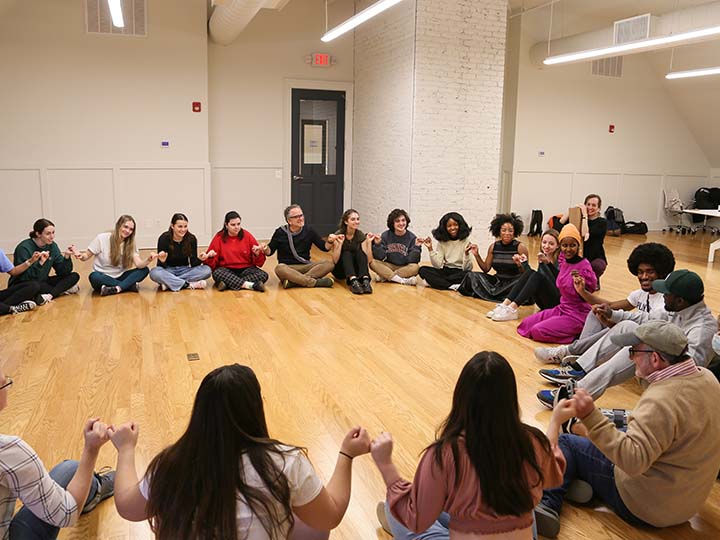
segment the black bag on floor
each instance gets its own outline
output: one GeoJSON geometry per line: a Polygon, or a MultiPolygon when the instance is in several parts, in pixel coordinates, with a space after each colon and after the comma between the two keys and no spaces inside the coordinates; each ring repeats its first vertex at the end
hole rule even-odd
{"type": "Polygon", "coordinates": [[[630,221],[626,222],[622,232],[625,234],[647,234],[648,230],[647,224],[644,222],[639,222],[630,221]]]}

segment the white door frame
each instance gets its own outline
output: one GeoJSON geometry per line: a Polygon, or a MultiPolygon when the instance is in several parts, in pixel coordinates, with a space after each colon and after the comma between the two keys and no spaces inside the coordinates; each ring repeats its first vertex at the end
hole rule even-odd
{"type": "Polygon", "coordinates": [[[283,170],[282,194],[284,207],[291,204],[291,170],[292,140],[291,136],[292,122],[292,89],[299,89],[344,91],[346,96],[344,169],[343,178],[343,205],[345,209],[350,208],[352,197],[352,163],[353,107],[353,82],[305,80],[301,79],[284,79],[284,112],[283,116],[284,134],[283,170]]]}

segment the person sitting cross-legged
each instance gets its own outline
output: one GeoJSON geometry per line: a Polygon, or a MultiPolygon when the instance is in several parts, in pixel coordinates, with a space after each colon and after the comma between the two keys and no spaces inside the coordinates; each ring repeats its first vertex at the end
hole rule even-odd
{"type": "Polygon", "coordinates": [[[560,514],[565,496],[582,494],[582,503],[594,495],[627,522],[636,526],[667,527],[685,522],[700,509],[712,488],[720,466],[720,409],[716,406],[720,398],[720,385],[712,373],[696,364],[697,360],[688,355],[688,339],[683,330],[668,321],[650,321],[635,328],[633,332],[612,337],[618,345],[628,346],[636,375],[649,383],[631,414],[625,433],[621,431],[597,409],[590,394],[579,388],[570,400],[560,400],[554,412],[563,421],[577,416],[587,430],[587,438],[569,434],[560,435],[559,446],[567,462],[562,486],[544,491],[542,499],[535,510],[538,533],[549,538],[557,537],[560,527],[560,514]],[[577,480],[581,480],[585,489],[579,489],[577,480]]]}
{"type": "Polygon", "coordinates": [[[310,252],[314,244],[320,251],[328,252],[332,244],[326,244],[319,235],[312,227],[305,225],[305,218],[302,208],[295,203],[285,208],[284,215],[287,224],[277,228],[268,244],[263,243],[259,244],[265,255],[270,257],[276,250],[278,263],[275,269],[275,273],[284,288],[301,287],[333,287],[333,278],[326,277],[334,268],[333,260],[311,261],[310,252]]]}
{"type": "Polygon", "coordinates": [[[385,281],[407,285],[416,285],[421,255],[421,244],[414,233],[407,229],[411,219],[405,210],[396,208],[390,212],[387,218],[388,229],[380,235],[373,238],[372,251],[373,259],[370,263],[370,267],[377,275],[377,281],[385,281]]]}

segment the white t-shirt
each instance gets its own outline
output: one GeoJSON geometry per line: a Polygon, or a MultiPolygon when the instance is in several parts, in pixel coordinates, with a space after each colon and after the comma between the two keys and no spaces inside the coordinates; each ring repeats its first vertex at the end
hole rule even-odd
{"type": "MultiPolygon", "coordinates": [[[[93,270],[107,275],[116,279],[131,268],[125,268],[121,266],[115,266],[111,264],[110,253],[111,255],[110,239],[112,233],[108,232],[98,234],[88,247],[88,250],[94,254],[93,270]]],[[[136,248],[134,255],[140,254],[136,248]]]]}
{"type": "MultiPolygon", "coordinates": [[[[323,483],[315,472],[313,466],[303,452],[281,444],[279,448],[289,452],[284,454],[273,453],[273,459],[288,481],[290,489],[290,502],[293,507],[302,506],[309,503],[319,495],[323,487],[323,483]]],[[[256,518],[242,497],[238,495],[237,504],[237,521],[239,537],[249,540],[270,540],[260,520],[256,518]]],[[[264,485],[252,466],[250,460],[247,456],[243,456],[243,467],[246,474],[246,482],[250,485],[256,487],[263,487],[264,485]]],[[[149,487],[148,477],[144,477],[140,483],[139,489],[144,497],[148,499],[149,487]]],[[[282,538],[287,538],[289,527],[282,531],[282,538]]]]}
{"type": "Polygon", "coordinates": [[[634,306],[638,310],[648,313],[656,313],[665,311],[664,297],[663,293],[655,292],[651,294],[641,289],[637,289],[629,294],[627,298],[628,302],[634,306]]]}

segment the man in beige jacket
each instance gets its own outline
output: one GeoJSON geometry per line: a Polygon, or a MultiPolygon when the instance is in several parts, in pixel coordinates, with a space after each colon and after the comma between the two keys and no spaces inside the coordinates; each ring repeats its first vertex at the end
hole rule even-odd
{"type": "Polygon", "coordinates": [[[685,333],[675,325],[666,321],[651,321],[639,326],[631,333],[613,336],[613,341],[618,345],[630,347],[630,357],[635,365],[635,374],[649,383],[628,420],[627,432],[620,431],[596,408],[589,393],[579,388],[571,399],[560,401],[564,421],[577,416],[588,430],[588,438],[568,434],[560,435],[559,445],[567,461],[563,486],[545,492],[535,512],[539,534],[554,539],[560,528],[559,515],[565,495],[573,499],[597,497],[630,524],[663,527],[679,524],[687,520],[699,510],[711,490],[720,465],[720,409],[716,406],[720,400],[720,384],[710,371],[697,365],[687,353],[688,342],[685,333]],[[577,480],[584,481],[587,493],[580,498],[576,489],[577,480]]]}

